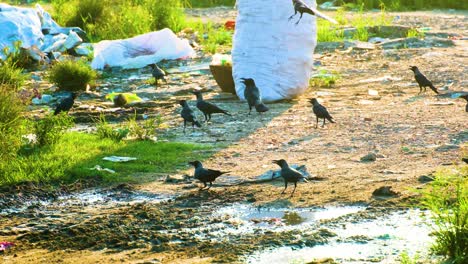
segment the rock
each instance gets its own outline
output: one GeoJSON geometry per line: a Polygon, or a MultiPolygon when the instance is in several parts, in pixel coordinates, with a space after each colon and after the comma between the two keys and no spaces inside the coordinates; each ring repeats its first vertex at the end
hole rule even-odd
{"type": "Polygon", "coordinates": [[[435,151],[440,152],[445,152],[453,150],[456,150],[460,148],[458,145],[448,144],[446,145],[440,146],[436,148],[435,147],[435,151]]]}
{"type": "Polygon", "coordinates": [[[66,40],[63,45],[68,51],[68,49],[72,49],[73,47],[77,46],[82,43],[82,39],[80,38],[76,32],[72,31],[71,30],[66,40]]]}
{"type": "Polygon", "coordinates": [[[401,38],[388,41],[378,44],[384,49],[391,49],[414,48],[421,48],[442,47],[451,47],[456,45],[453,40],[434,37],[428,37],[424,39],[421,39],[414,37],[410,38],[401,38]]]}
{"type": "Polygon", "coordinates": [[[433,176],[429,175],[423,175],[419,177],[418,176],[418,181],[422,183],[425,183],[430,182],[434,180],[433,176]]]}
{"type": "Polygon", "coordinates": [[[381,196],[385,197],[396,196],[399,194],[391,190],[392,187],[390,186],[383,186],[373,191],[372,195],[375,196],[381,196]]]}
{"type": "Polygon", "coordinates": [[[387,38],[376,37],[372,37],[374,38],[369,38],[368,42],[373,44],[377,44],[385,42],[391,40],[387,38]]]}
{"type": "Polygon", "coordinates": [[[363,162],[372,162],[376,161],[377,157],[378,156],[374,153],[370,153],[360,158],[360,161],[363,162]]]}
{"type": "Polygon", "coordinates": [[[83,56],[87,56],[93,52],[93,47],[91,43],[83,43],[79,45],[74,49],[74,50],[77,55],[83,56]]]}
{"type": "Polygon", "coordinates": [[[372,50],[376,48],[377,47],[373,44],[368,42],[364,42],[355,40],[356,41],[345,41],[344,43],[344,47],[345,49],[352,48],[360,50],[372,50]]]}

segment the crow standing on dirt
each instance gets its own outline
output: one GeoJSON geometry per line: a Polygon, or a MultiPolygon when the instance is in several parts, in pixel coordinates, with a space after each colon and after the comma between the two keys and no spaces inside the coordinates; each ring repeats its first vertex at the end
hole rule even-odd
{"type": "Polygon", "coordinates": [[[231,116],[231,114],[215,105],[211,103],[207,102],[203,100],[202,92],[200,91],[193,91],[192,93],[196,95],[197,101],[196,107],[203,113],[205,118],[205,122],[207,122],[211,120],[211,115],[215,113],[220,113],[231,116]]]}
{"type": "Polygon", "coordinates": [[[78,95],[78,93],[74,93],[76,92],[72,93],[71,93],[69,97],[62,99],[58,105],[56,107],[54,114],[55,115],[59,114],[61,112],[67,112],[73,107],[74,103],[74,101],[78,95]]]}
{"type": "Polygon", "coordinates": [[[420,92],[417,94],[421,94],[424,88],[424,92],[426,91],[426,87],[428,87],[432,90],[437,94],[439,94],[439,93],[432,83],[432,82],[427,79],[419,70],[418,67],[414,66],[410,67],[410,68],[414,73],[415,78],[420,88],[420,92]]]}
{"type": "Polygon", "coordinates": [[[201,125],[197,120],[195,115],[193,111],[185,100],[180,100],[179,103],[183,108],[181,112],[181,116],[184,120],[184,129],[183,131],[185,135],[185,131],[187,122],[191,122],[193,131],[194,131],[194,126],[201,127],[201,125]]]}
{"type": "Polygon", "coordinates": [[[321,13],[317,10],[314,8],[310,7],[306,4],[300,0],[292,0],[294,8],[294,14],[289,17],[288,21],[290,21],[299,11],[300,15],[300,16],[299,20],[295,23],[297,25],[302,18],[303,14],[304,13],[319,17],[320,17],[331,22],[335,24],[337,24],[337,22],[333,19],[321,13]]]}
{"type": "Polygon", "coordinates": [[[462,98],[466,100],[467,102],[467,104],[465,108],[465,111],[468,112],[468,94],[463,95],[459,96],[459,98],[462,98]]]}
{"type": "Polygon", "coordinates": [[[256,111],[259,113],[265,112],[269,110],[269,108],[262,102],[261,93],[257,86],[255,84],[254,80],[251,78],[241,78],[242,81],[245,85],[244,96],[248,103],[249,107],[249,116],[253,107],[255,107],[256,111]]]}
{"type": "Polygon", "coordinates": [[[313,106],[313,112],[316,116],[316,129],[318,126],[319,118],[323,118],[323,122],[322,126],[323,128],[325,124],[325,120],[327,120],[332,123],[336,123],[333,120],[333,118],[329,113],[325,107],[320,104],[316,98],[313,98],[309,100],[313,106]]]}
{"type": "Polygon", "coordinates": [[[298,171],[294,169],[289,167],[288,163],[283,159],[279,159],[281,160],[273,160],[273,163],[279,165],[281,168],[280,174],[283,179],[284,179],[285,187],[282,193],[280,194],[284,194],[287,188],[288,182],[294,183],[294,189],[292,193],[291,192],[291,197],[292,197],[296,189],[298,181],[303,180],[307,182],[306,178],[298,171]]]}
{"type": "Polygon", "coordinates": [[[197,179],[203,183],[205,185],[199,190],[201,190],[207,187],[207,182],[211,183],[210,184],[210,185],[207,189],[207,190],[211,188],[212,186],[212,182],[216,180],[216,178],[224,174],[229,173],[217,170],[205,169],[200,161],[196,160],[198,161],[193,161],[188,163],[192,165],[195,167],[194,178],[197,179]]]}
{"type": "Polygon", "coordinates": [[[167,85],[167,80],[165,79],[166,73],[160,68],[155,64],[154,63],[149,65],[152,69],[152,75],[155,79],[155,86],[159,85],[158,84],[158,80],[164,80],[166,83],[167,85]]]}

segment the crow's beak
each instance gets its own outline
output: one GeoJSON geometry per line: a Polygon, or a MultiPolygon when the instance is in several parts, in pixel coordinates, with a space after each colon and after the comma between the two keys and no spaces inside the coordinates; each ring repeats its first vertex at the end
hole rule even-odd
{"type": "Polygon", "coordinates": [[[273,160],[272,163],[277,164],[279,163],[279,160],[273,160]]]}

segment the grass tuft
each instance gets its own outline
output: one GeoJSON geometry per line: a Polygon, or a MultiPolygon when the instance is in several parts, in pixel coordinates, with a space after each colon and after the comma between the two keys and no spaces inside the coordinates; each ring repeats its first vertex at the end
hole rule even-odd
{"type": "Polygon", "coordinates": [[[48,75],[47,76],[50,81],[56,85],[57,85],[60,90],[71,91],[82,91],[86,90],[86,86],[93,83],[97,76],[96,72],[83,60],[73,61],[75,60],[66,60],[58,62],[51,67],[48,71],[48,75]]]}

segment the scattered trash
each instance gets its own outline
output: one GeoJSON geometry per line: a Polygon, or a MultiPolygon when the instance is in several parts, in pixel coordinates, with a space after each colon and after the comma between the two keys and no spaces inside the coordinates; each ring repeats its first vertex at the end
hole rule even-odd
{"type": "Polygon", "coordinates": [[[445,101],[441,102],[437,101],[438,102],[425,102],[426,105],[441,106],[454,105],[455,103],[451,101],[445,101]]]}
{"type": "Polygon", "coordinates": [[[108,172],[112,174],[116,173],[115,171],[108,168],[104,168],[99,165],[97,165],[94,167],[89,169],[91,170],[104,171],[108,172]]]}
{"type": "Polygon", "coordinates": [[[200,71],[205,70],[209,70],[210,63],[202,63],[200,64],[185,66],[178,67],[177,69],[169,69],[165,72],[172,74],[182,73],[200,71]]]}
{"type": "Polygon", "coordinates": [[[14,243],[10,242],[0,242],[0,251],[4,251],[15,245],[14,243]]]}
{"type": "Polygon", "coordinates": [[[237,23],[233,20],[229,20],[225,22],[224,27],[227,30],[234,30],[235,28],[235,24],[237,23]]]}
{"type": "Polygon", "coordinates": [[[125,69],[140,68],[147,66],[152,63],[156,63],[164,59],[168,60],[172,59],[189,58],[194,56],[195,52],[186,39],[179,39],[170,29],[166,28],[158,31],[140,35],[132,38],[120,40],[104,40],[94,45],[94,58],[91,64],[92,69],[102,69],[106,66],[115,67],[119,66],[125,69]]]}
{"type": "Polygon", "coordinates": [[[369,95],[374,96],[378,96],[379,95],[378,91],[371,89],[369,89],[368,92],[369,95]]]}
{"type": "Polygon", "coordinates": [[[2,34],[0,34],[0,47],[7,52],[0,52],[0,60],[4,60],[9,53],[14,52],[16,43],[20,43],[21,47],[34,59],[38,61],[45,61],[47,57],[47,53],[52,54],[56,51],[60,57],[60,53],[72,49],[82,43],[82,39],[79,35],[85,35],[84,31],[76,27],[70,28],[60,27],[51,17],[49,13],[45,12],[39,4],[36,4],[35,8],[28,8],[11,6],[0,2],[0,27],[2,30],[2,34]]]}
{"type": "Polygon", "coordinates": [[[137,160],[137,158],[131,157],[112,156],[108,156],[110,157],[104,157],[103,160],[114,162],[126,162],[130,161],[137,160]]]}
{"type": "Polygon", "coordinates": [[[128,103],[141,102],[142,100],[138,95],[131,93],[117,93],[113,92],[113,93],[108,94],[104,97],[107,99],[113,102],[114,102],[114,99],[120,95],[122,95],[125,99],[127,104],[128,103]]]}
{"type": "Polygon", "coordinates": [[[390,75],[386,75],[381,77],[376,78],[372,78],[361,80],[360,79],[359,83],[367,83],[380,82],[384,84],[387,83],[394,81],[401,81],[402,79],[403,78],[388,76],[390,75]]]}

